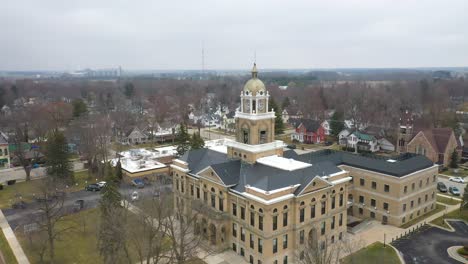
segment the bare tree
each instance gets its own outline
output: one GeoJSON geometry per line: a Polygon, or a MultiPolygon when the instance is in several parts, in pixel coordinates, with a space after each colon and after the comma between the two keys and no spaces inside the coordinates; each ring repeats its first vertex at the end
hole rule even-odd
{"type": "Polygon", "coordinates": [[[59,223],[64,221],[65,212],[64,203],[64,195],[57,191],[58,187],[57,182],[48,180],[43,180],[39,186],[39,192],[35,197],[39,204],[39,213],[35,222],[38,226],[39,232],[43,233],[39,236],[46,240],[40,252],[41,258],[44,258],[44,252],[47,248],[48,255],[50,259],[50,263],[54,263],[55,259],[55,243],[64,233],[73,228],[74,227],[62,227],[59,223]]]}
{"type": "Polygon", "coordinates": [[[196,226],[200,208],[193,208],[196,207],[203,207],[204,205],[193,202],[190,208],[186,207],[182,199],[174,209],[174,212],[164,220],[167,235],[170,241],[173,263],[182,264],[195,257],[201,241],[201,236],[197,236],[195,233],[195,226],[196,226]]]}
{"type": "Polygon", "coordinates": [[[357,250],[361,248],[363,244],[360,240],[355,241],[345,237],[346,238],[341,237],[337,238],[334,236],[326,236],[322,239],[317,239],[316,234],[312,233],[317,231],[314,228],[309,235],[308,238],[303,241],[304,243],[300,245],[296,251],[296,255],[297,263],[302,264],[337,264],[344,257],[355,252],[357,250]]]}

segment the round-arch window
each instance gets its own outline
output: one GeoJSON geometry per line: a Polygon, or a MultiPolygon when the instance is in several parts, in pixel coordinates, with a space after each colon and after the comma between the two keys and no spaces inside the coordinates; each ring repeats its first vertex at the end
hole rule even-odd
{"type": "Polygon", "coordinates": [[[285,210],[289,208],[288,207],[286,204],[283,209],[285,210]]]}
{"type": "Polygon", "coordinates": [[[314,198],[312,198],[311,202],[315,202],[317,200],[314,198]]]}
{"type": "Polygon", "coordinates": [[[254,209],[254,206],[252,205],[249,207],[252,209],[254,209]]]}
{"type": "Polygon", "coordinates": [[[341,193],[343,191],[343,187],[341,187],[340,190],[341,193]]]}
{"type": "Polygon", "coordinates": [[[273,213],[277,213],[277,209],[275,208],[273,211],[273,213]]]}
{"type": "Polygon", "coordinates": [[[210,191],[215,192],[215,189],[213,188],[210,189],[212,190],[210,191]]]}
{"type": "Polygon", "coordinates": [[[234,152],[235,157],[237,154],[237,152],[234,152]]]}
{"type": "Polygon", "coordinates": [[[263,211],[260,207],[259,212],[262,213],[263,213],[263,211]]]}
{"type": "Polygon", "coordinates": [[[303,200],[300,204],[300,206],[303,206],[305,204],[303,200]]]}
{"type": "Polygon", "coordinates": [[[335,190],[334,191],[333,189],[332,194],[335,194],[335,190]]]}
{"type": "Polygon", "coordinates": [[[322,199],[326,198],[326,195],[324,195],[323,194],[322,199]]]}
{"type": "Polygon", "coordinates": [[[246,158],[246,155],[244,153],[244,158],[246,158]]]}
{"type": "Polygon", "coordinates": [[[243,154],[239,153],[239,157],[242,157],[242,155],[243,154]]]}

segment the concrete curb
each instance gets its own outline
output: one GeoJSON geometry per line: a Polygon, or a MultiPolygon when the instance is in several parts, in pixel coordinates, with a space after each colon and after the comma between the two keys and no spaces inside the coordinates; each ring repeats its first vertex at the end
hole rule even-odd
{"type": "Polygon", "coordinates": [[[10,247],[12,250],[19,264],[28,264],[30,263],[15,235],[4,215],[2,211],[0,209],[0,226],[2,229],[10,247]]]}
{"type": "Polygon", "coordinates": [[[468,263],[468,260],[465,259],[457,253],[457,250],[460,248],[462,248],[462,246],[451,246],[453,247],[449,247],[447,250],[448,255],[453,259],[462,263],[468,263]]]}
{"type": "Polygon", "coordinates": [[[401,264],[406,264],[406,263],[401,252],[392,245],[390,244],[385,244],[388,246],[392,247],[394,249],[398,256],[400,260],[401,264]]]}

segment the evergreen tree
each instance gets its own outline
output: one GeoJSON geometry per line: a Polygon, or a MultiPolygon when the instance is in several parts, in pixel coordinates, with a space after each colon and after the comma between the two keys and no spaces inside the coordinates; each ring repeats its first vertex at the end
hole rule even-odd
{"type": "Polygon", "coordinates": [[[178,155],[183,155],[185,152],[189,150],[190,146],[190,136],[187,131],[186,127],[184,123],[181,123],[178,131],[176,135],[175,141],[177,142],[177,151],[178,155]]]}
{"type": "Polygon", "coordinates": [[[330,123],[331,135],[337,137],[340,132],[344,129],[344,117],[342,112],[336,111],[335,111],[330,120],[330,123]]]}
{"type": "Polygon", "coordinates": [[[452,168],[458,168],[458,154],[455,149],[451,155],[450,166],[452,168]]]}
{"type": "Polygon", "coordinates": [[[276,135],[284,133],[284,125],[282,117],[282,112],[281,107],[277,104],[273,98],[271,98],[269,102],[269,106],[274,110],[275,114],[275,133],[276,135]]]}
{"type": "Polygon", "coordinates": [[[289,97],[285,97],[282,103],[282,109],[285,109],[290,106],[290,101],[289,97]]]}
{"type": "Polygon", "coordinates": [[[47,174],[55,180],[64,180],[70,183],[74,182],[73,174],[69,160],[69,154],[67,142],[65,137],[63,133],[57,130],[55,130],[49,134],[47,138],[46,153],[46,158],[47,174]]]}
{"type": "Polygon", "coordinates": [[[125,225],[126,221],[125,208],[123,207],[121,202],[122,198],[120,193],[118,190],[117,179],[112,167],[109,163],[105,163],[105,179],[107,183],[101,193],[100,208],[100,216],[101,218],[98,236],[98,246],[100,254],[103,257],[104,263],[122,263],[122,254],[127,253],[126,242],[126,232],[125,225]]]}
{"type": "Polygon", "coordinates": [[[134,87],[133,83],[129,83],[131,82],[127,83],[126,83],[124,88],[124,92],[125,96],[129,99],[131,99],[134,95],[135,94],[134,87]]]}
{"type": "Polygon", "coordinates": [[[190,143],[191,150],[192,149],[198,149],[203,148],[205,144],[203,139],[200,135],[199,133],[194,133],[192,136],[190,143]]]}
{"type": "Polygon", "coordinates": [[[88,109],[87,110],[87,106],[82,99],[77,99],[72,102],[73,108],[73,117],[76,118],[77,118],[87,113],[88,109]]]}
{"type": "Polygon", "coordinates": [[[123,179],[123,176],[121,164],[120,158],[116,164],[115,169],[116,178],[120,181],[123,179]]]}

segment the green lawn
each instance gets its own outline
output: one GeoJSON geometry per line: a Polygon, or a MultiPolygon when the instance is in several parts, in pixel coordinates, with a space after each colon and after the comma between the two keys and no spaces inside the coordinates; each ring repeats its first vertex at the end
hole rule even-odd
{"type": "Polygon", "coordinates": [[[419,222],[432,215],[444,210],[447,207],[439,204],[436,204],[436,209],[433,210],[426,214],[420,216],[408,222],[401,226],[401,228],[407,228],[419,222]]]}
{"type": "Polygon", "coordinates": [[[383,247],[383,244],[379,242],[375,242],[367,247],[360,250],[344,258],[340,263],[347,264],[373,264],[377,263],[382,264],[401,264],[400,260],[397,254],[393,248],[389,246],[383,247]]]}
{"type": "Polygon", "coordinates": [[[11,264],[18,263],[7,241],[4,235],[3,231],[0,230],[0,249],[2,256],[3,254],[4,259],[6,262],[8,264],[13,263],[11,264]]]}
{"type": "Polygon", "coordinates": [[[448,226],[444,221],[443,222],[444,218],[449,219],[460,219],[464,220],[468,222],[468,209],[465,209],[461,211],[457,209],[457,210],[451,212],[445,215],[445,217],[443,216],[436,219],[431,222],[433,224],[438,225],[443,227],[448,228],[448,226]]]}
{"type": "Polygon", "coordinates": [[[448,169],[441,172],[441,174],[443,174],[453,176],[465,177],[468,176],[468,170],[463,168],[458,168],[458,173],[456,173],[452,170],[454,169],[448,169]]]}
{"type": "MultiPolygon", "coordinates": [[[[12,203],[22,200],[26,202],[29,202],[33,200],[33,194],[38,193],[43,180],[44,179],[38,179],[36,180],[26,181],[22,182],[18,182],[13,185],[3,185],[4,189],[0,191],[0,208],[10,208],[12,203]]],[[[78,190],[82,190],[88,182],[95,182],[95,179],[90,180],[88,177],[88,172],[85,170],[74,173],[76,184],[66,189],[69,192],[77,191],[78,190]]]]}
{"type": "Polygon", "coordinates": [[[460,203],[460,201],[453,199],[445,197],[444,197],[437,195],[437,202],[443,203],[449,205],[455,205],[460,203]]]}

